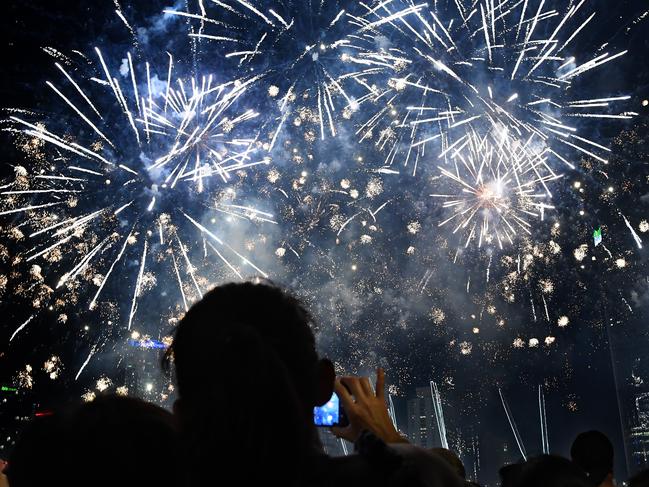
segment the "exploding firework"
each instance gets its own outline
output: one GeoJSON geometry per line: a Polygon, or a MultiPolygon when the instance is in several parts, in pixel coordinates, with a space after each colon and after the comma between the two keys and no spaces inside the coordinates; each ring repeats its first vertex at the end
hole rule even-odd
{"type": "Polygon", "coordinates": [[[552,171],[542,175],[543,168],[538,155],[505,132],[501,134],[488,133],[485,137],[480,137],[473,131],[463,144],[454,149],[448,158],[453,165],[450,169],[440,167],[444,187],[457,188],[458,192],[453,194],[433,194],[432,196],[444,199],[443,207],[453,211],[453,215],[441,222],[440,227],[449,223],[454,225],[453,234],[461,230],[466,230],[465,247],[476,237],[479,245],[497,240],[499,247],[503,248],[503,240],[513,244],[513,239],[520,230],[530,235],[529,217],[542,217],[546,209],[553,208],[543,201],[549,196],[543,190],[547,182],[559,178],[552,171]]]}
{"type": "Polygon", "coordinates": [[[352,62],[356,49],[355,43],[359,30],[366,30],[366,26],[359,26],[357,18],[349,8],[358,9],[341,0],[278,0],[270,3],[253,0],[239,0],[232,2],[205,2],[199,0],[197,11],[165,10],[167,14],[189,19],[191,23],[190,36],[200,42],[200,49],[207,61],[219,59],[239,73],[254,73],[264,79],[259,89],[276,107],[268,110],[272,125],[271,148],[275,144],[283,128],[288,124],[304,128],[304,135],[307,140],[323,139],[328,136],[336,136],[339,131],[337,127],[340,119],[350,119],[359,106],[354,94],[367,92],[366,76],[376,71],[376,67],[352,62]]]}
{"type": "MultiPolygon", "coordinates": [[[[493,383],[510,380],[536,384],[538,374],[558,388],[569,389],[570,351],[581,347],[591,354],[593,340],[572,340],[572,333],[597,333],[597,322],[582,311],[593,305],[589,284],[601,277],[584,274],[593,261],[612,274],[627,275],[637,266],[631,252],[615,250],[604,224],[605,245],[593,249],[590,225],[568,220],[536,225],[554,205],[558,219],[574,210],[574,199],[552,200],[553,186],[577,154],[590,157],[588,169],[606,178],[610,203],[624,191],[612,158],[606,175],[602,170],[606,144],[584,134],[590,118],[633,116],[608,110],[626,97],[617,94],[582,96],[575,82],[586,70],[561,78],[580,64],[564,51],[555,55],[561,43],[583,31],[582,3],[561,14],[532,0],[516,2],[432,2],[428,5],[394,0],[355,4],[352,11],[342,2],[222,0],[172,14],[190,25],[197,50],[193,73],[217,72],[211,76],[177,76],[183,65],[170,59],[156,68],[127,57],[120,61],[98,52],[78,61],[60,56],[62,82],[47,88],[62,107],[45,116],[13,110],[10,128],[31,162],[15,168],[15,179],[2,186],[3,239],[0,258],[12,269],[0,277],[0,290],[26,299],[37,310],[53,309],[58,318],[50,323],[62,342],[40,341],[43,357],[22,356],[21,346],[34,337],[39,320],[36,311],[11,325],[9,353],[21,362],[14,383],[23,388],[37,388],[39,372],[56,381],[69,377],[85,382],[87,401],[107,390],[165,401],[173,389],[160,390],[153,358],[136,381],[124,383],[118,368],[100,363],[111,347],[122,363],[169,346],[168,328],[177,322],[183,311],[216,281],[266,272],[295,289],[319,318],[319,346],[335,360],[339,373],[364,373],[378,362],[390,369],[401,390],[431,378],[469,393],[458,403],[470,418],[485,405],[484,393],[493,383]],[[67,330],[90,307],[92,317],[73,339],[67,330]],[[373,142],[386,158],[346,138],[352,126],[359,139],[373,142]],[[450,231],[465,245],[505,247],[503,251],[456,249],[450,231]],[[263,198],[286,203],[280,212],[258,201],[263,198]],[[448,232],[428,224],[432,214],[443,215],[437,222],[448,232]],[[282,235],[269,247],[268,228],[282,235]],[[545,240],[533,231],[536,226],[549,232],[545,240]],[[464,374],[477,366],[489,373],[464,374]],[[277,165],[268,167],[270,150],[277,165]]],[[[622,232],[638,248],[649,224],[626,204],[622,232]]],[[[184,35],[169,35],[169,46],[187,40],[184,35]]],[[[141,55],[154,43],[135,42],[141,55]]],[[[124,13],[119,18],[136,38],[124,13]]]]}
{"type": "MultiPolygon", "coordinates": [[[[495,3],[435,2],[435,10],[429,11],[422,5],[413,8],[413,13],[387,22],[395,13],[386,5],[372,10],[372,16],[383,17],[390,30],[379,30],[394,47],[378,51],[367,51],[366,56],[380,56],[393,73],[386,88],[376,95],[394,105],[397,100],[393,97],[404,91],[421,101],[420,106],[399,107],[407,113],[403,119],[389,124],[407,128],[423,126],[410,132],[412,148],[419,148],[439,138],[445,148],[464,140],[467,125],[483,131],[497,123],[519,138],[542,145],[545,158],[553,157],[570,167],[575,168],[562,154],[568,146],[604,163],[608,162],[593,151],[610,151],[607,147],[580,136],[574,120],[582,118],[629,119],[636,113],[613,112],[612,103],[628,100],[630,96],[606,96],[590,99],[580,99],[577,89],[571,89],[578,78],[588,72],[624,55],[626,51],[600,54],[584,62],[569,55],[569,48],[577,36],[595,18],[595,12],[581,23],[579,14],[585,3],[570,4],[564,13],[542,3],[506,1],[495,3]],[[405,38],[413,44],[407,50],[397,43],[405,38]],[[387,52],[400,53],[397,58],[387,52]]],[[[385,117],[377,117],[364,129],[371,131],[385,117]]]]}
{"type": "MultiPolygon", "coordinates": [[[[595,12],[582,19],[585,2],[569,3],[564,12],[542,1],[467,2],[455,0],[435,2],[432,10],[424,4],[405,6],[398,2],[383,2],[368,10],[361,20],[375,36],[357,44],[361,52],[353,59],[377,65],[377,75],[369,93],[359,101],[376,108],[356,132],[361,141],[372,140],[376,146],[387,154],[383,162],[386,167],[403,166],[414,175],[422,163],[439,158],[447,166],[454,167],[457,151],[473,138],[483,139],[493,132],[502,133],[505,138],[517,139],[527,154],[503,160],[513,166],[518,166],[520,157],[530,161],[537,181],[548,198],[553,192],[546,182],[558,179],[563,169],[575,169],[575,155],[584,155],[606,165],[609,148],[584,134],[586,121],[596,119],[630,120],[636,113],[614,109],[615,105],[630,98],[624,94],[583,96],[575,82],[590,72],[624,55],[627,51],[598,53],[590,58],[578,59],[569,52],[579,34],[594,20],[595,12]],[[389,78],[386,84],[381,82],[381,75],[389,78]]],[[[513,174],[517,171],[512,167],[506,171],[513,174]]]]}
{"type": "MultiPolygon", "coordinates": [[[[228,231],[236,232],[238,242],[248,230],[241,227],[247,220],[253,228],[275,223],[272,214],[241,203],[246,191],[246,180],[271,163],[257,135],[256,112],[243,106],[242,98],[255,78],[218,83],[210,76],[184,81],[174,76],[174,61],[170,54],[163,82],[148,64],[137,66],[129,52],[116,73],[98,48],[92,57],[83,57],[83,63],[91,63],[91,74],[75,79],[68,67],[55,64],[66,80],[62,86],[47,82],[55,97],[66,105],[60,116],[38,116],[34,113],[14,111],[9,130],[15,133],[18,145],[27,151],[32,166],[16,168],[15,180],[3,186],[1,216],[17,218],[5,232],[24,242],[27,250],[14,261],[31,265],[31,280],[51,283],[52,289],[75,294],[75,299],[55,300],[56,292],[48,292],[38,307],[78,303],[90,310],[109,307],[124,315],[123,329],[133,327],[141,297],[160,283],[160,293],[165,296],[175,280],[184,310],[210,286],[211,280],[201,276],[201,266],[214,274],[220,266],[223,274],[241,278],[246,274],[267,275],[244,254],[251,254],[254,243],[241,250],[228,243],[228,231]]],[[[30,322],[31,318],[14,332],[12,339],[30,322]]]]}

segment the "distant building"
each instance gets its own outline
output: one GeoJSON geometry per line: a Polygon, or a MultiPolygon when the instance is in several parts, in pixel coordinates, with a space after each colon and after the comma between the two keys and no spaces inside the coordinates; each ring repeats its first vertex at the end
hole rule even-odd
{"type": "Polygon", "coordinates": [[[425,448],[430,448],[440,446],[430,386],[416,388],[415,397],[408,400],[408,437],[412,443],[425,448]]]}
{"type": "Polygon", "coordinates": [[[649,468],[649,393],[645,392],[635,396],[635,405],[633,424],[629,430],[629,443],[632,468],[639,470],[649,468]]]}
{"type": "Polygon", "coordinates": [[[326,454],[333,457],[343,456],[353,451],[353,445],[345,443],[341,440],[334,436],[332,432],[327,428],[318,428],[321,443],[326,454]],[[347,452],[345,452],[345,448],[347,448],[347,452]]]}
{"type": "Polygon", "coordinates": [[[636,396],[635,404],[636,408],[636,412],[638,419],[639,423],[645,425],[649,425],[649,393],[645,392],[636,396]]]}

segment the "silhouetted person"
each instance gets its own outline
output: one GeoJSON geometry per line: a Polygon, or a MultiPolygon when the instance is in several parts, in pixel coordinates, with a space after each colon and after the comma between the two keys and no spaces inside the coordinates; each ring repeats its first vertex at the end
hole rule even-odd
{"type": "Polygon", "coordinates": [[[646,470],[639,473],[632,477],[629,481],[629,487],[649,487],[649,470],[646,470]]]}
{"type": "Polygon", "coordinates": [[[33,418],[20,432],[16,443],[12,450],[7,467],[4,472],[10,481],[12,487],[28,487],[52,484],[54,472],[58,471],[61,454],[61,444],[65,436],[60,415],[49,415],[33,418]]]}
{"type": "Polygon", "coordinates": [[[105,396],[83,406],[71,417],[67,428],[69,452],[75,480],[68,485],[81,487],[90,485],[97,486],[133,485],[157,487],[161,485],[179,485],[180,475],[178,459],[180,455],[178,430],[175,419],[171,413],[161,408],[138,399],[115,396],[105,396]]]}
{"type": "Polygon", "coordinates": [[[368,379],[348,377],[336,380],[332,362],[317,355],[311,315],[298,300],[271,284],[243,283],[216,287],[191,308],[179,324],[167,357],[167,366],[172,360],[179,398],[173,407],[184,433],[188,484],[193,486],[217,483],[228,475],[235,475],[237,486],[268,485],[330,485],[334,486],[366,484],[385,485],[393,481],[396,485],[459,486],[460,481],[441,460],[425,451],[409,445],[386,445],[401,440],[389,418],[383,395],[383,373],[379,373],[375,394],[368,379]],[[355,441],[359,454],[341,458],[329,458],[323,453],[313,421],[313,407],[326,404],[336,386],[350,420],[350,427],[335,430],[335,434],[355,441]]]}
{"type": "Polygon", "coordinates": [[[431,448],[430,451],[437,456],[445,461],[460,478],[465,480],[465,487],[481,487],[477,483],[470,481],[466,480],[466,470],[460,458],[456,453],[449,449],[441,448],[437,447],[435,448],[431,448]]]}
{"type": "Polygon", "coordinates": [[[452,451],[448,449],[442,448],[432,448],[431,452],[437,455],[447,462],[452,469],[463,479],[466,479],[466,473],[465,468],[460,458],[452,451]]]}
{"type": "Polygon", "coordinates": [[[592,486],[583,470],[572,462],[561,457],[549,455],[543,455],[526,460],[521,459],[516,463],[503,466],[499,469],[500,487],[581,487],[592,486]]]}
{"type": "Polygon", "coordinates": [[[63,413],[43,418],[37,418],[20,437],[10,460],[7,474],[11,487],[26,487],[50,485],[60,485],[70,487],[148,486],[152,487],[180,485],[179,456],[180,458],[178,431],[172,414],[156,406],[136,399],[106,395],[69,413],[63,413]]]}
{"type": "Polygon", "coordinates": [[[613,470],[614,460],[614,450],[611,442],[606,435],[598,431],[589,431],[579,434],[576,438],[573,443],[570,451],[572,460],[585,471],[593,485],[603,487],[615,487],[613,470]]]}
{"type": "Polygon", "coordinates": [[[501,487],[516,487],[518,483],[523,472],[524,462],[520,461],[522,462],[506,465],[499,469],[499,474],[501,482],[501,487]]]}
{"type": "Polygon", "coordinates": [[[562,457],[550,455],[543,455],[529,460],[517,468],[512,483],[502,484],[503,486],[524,487],[592,487],[588,478],[581,468],[569,460],[562,457]]]}

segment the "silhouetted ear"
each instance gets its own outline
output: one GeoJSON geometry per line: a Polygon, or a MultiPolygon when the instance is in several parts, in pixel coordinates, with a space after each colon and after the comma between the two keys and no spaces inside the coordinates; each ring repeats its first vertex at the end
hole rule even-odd
{"type": "Polygon", "coordinates": [[[317,375],[317,381],[316,402],[315,406],[319,407],[327,403],[331,398],[334,390],[335,374],[334,366],[330,359],[320,359],[318,364],[317,375]]]}

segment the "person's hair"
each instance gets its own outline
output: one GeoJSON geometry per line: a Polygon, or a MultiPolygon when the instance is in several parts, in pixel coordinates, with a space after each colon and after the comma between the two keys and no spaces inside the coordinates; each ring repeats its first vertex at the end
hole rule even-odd
{"type": "Polygon", "coordinates": [[[584,470],[590,479],[595,485],[599,485],[605,480],[607,476],[613,472],[614,456],[614,450],[611,442],[606,435],[598,431],[588,431],[582,433],[577,436],[572,445],[570,453],[572,460],[584,470]]]}
{"type": "Polygon", "coordinates": [[[460,458],[452,450],[436,447],[438,448],[432,448],[431,452],[437,455],[445,461],[453,470],[456,473],[463,479],[466,479],[466,471],[464,466],[460,458]]]}
{"type": "Polygon", "coordinates": [[[129,485],[178,485],[182,478],[178,458],[180,454],[178,430],[172,414],[156,406],[137,399],[117,396],[101,396],[93,401],[69,412],[63,412],[35,420],[30,428],[20,437],[10,462],[8,476],[11,487],[35,486],[48,484],[80,487],[89,485],[106,487],[125,483],[129,485]]]}
{"type": "Polygon", "coordinates": [[[519,487],[592,487],[592,484],[586,475],[579,467],[569,460],[562,457],[551,455],[543,455],[529,460],[517,468],[510,483],[503,483],[502,486],[509,485],[519,487]]]}
{"type": "Polygon", "coordinates": [[[524,466],[524,463],[516,463],[512,464],[505,465],[499,469],[499,474],[501,482],[501,487],[514,487],[518,485],[519,479],[522,474],[524,466]]]}
{"type": "Polygon", "coordinates": [[[34,418],[20,431],[16,443],[11,452],[5,472],[12,487],[28,487],[53,484],[53,475],[59,468],[60,441],[64,436],[61,419],[58,415],[51,414],[34,418]],[[53,447],[57,445],[56,456],[53,447]]]}
{"type": "Polygon", "coordinates": [[[649,487],[649,470],[645,470],[632,477],[629,481],[629,487],[649,487]]]}
{"type": "Polygon", "coordinates": [[[213,379],[214,348],[231,339],[231,332],[248,327],[250,333],[255,333],[277,356],[285,366],[300,399],[308,406],[313,402],[316,390],[314,382],[317,371],[318,357],[315,346],[315,339],[311,326],[313,321],[310,313],[299,300],[268,281],[260,282],[232,283],[214,288],[190,309],[177,327],[173,342],[165,357],[165,365],[168,369],[172,358],[179,396],[188,399],[197,398],[205,393],[205,382],[213,379]]]}
{"type": "Polygon", "coordinates": [[[67,429],[69,450],[73,473],[78,481],[72,485],[86,485],[91,477],[93,485],[114,485],[126,481],[133,485],[174,485],[180,482],[179,453],[179,434],[175,419],[171,413],[157,406],[138,399],[118,396],[103,396],[81,407],[71,418],[67,429]],[[95,477],[103,477],[100,481],[95,477]]]}
{"type": "Polygon", "coordinates": [[[179,324],[167,356],[173,363],[179,398],[178,410],[187,443],[192,481],[197,482],[211,474],[215,460],[227,466],[243,458],[250,467],[239,474],[239,484],[257,484],[280,478],[285,485],[298,481],[301,458],[307,454],[314,431],[308,428],[308,415],[315,403],[318,360],[313,332],[310,327],[311,316],[298,300],[270,283],[246,283],[222,285],[212,290],[190,309],[179,324]]]}

